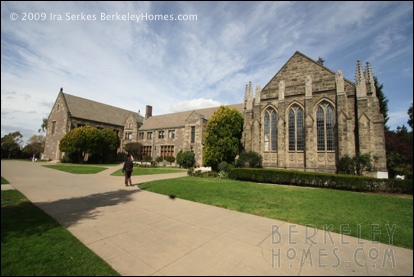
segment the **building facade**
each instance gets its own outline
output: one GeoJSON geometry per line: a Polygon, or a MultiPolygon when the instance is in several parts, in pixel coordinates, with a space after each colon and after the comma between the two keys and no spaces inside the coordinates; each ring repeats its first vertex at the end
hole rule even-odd
{"type": "Polygon", "coordinates": [[[61,89],[50,113],[48,119],[48,123],[45,141],[45,147],[43,155],[43,159],[52,160],[60,160],[64,154],[59,149],[59,143],[62,137],[71,130],[78,127],[85,126],[95,127],[99,129],[110,129],[117,133],[121,142],[121,150],[126,136],[131,130],[136,132],[142,126],[144,119],[140,114],[108,105],[71,95],[63,92],[63,89],[61,89]]]}
{"type": "MultiPolygon", "coordinates": [[[[219,107],[208,108],[162,115],[152,116],[152,106],[147,105],[145,117],[138,113],[118,108],[65,93],[62,88],[56,100],[48,119],[48,126],[46,134],[45,147],[43,159],[52,160],[60,160],[65,154],[59,150],[59,143],[63,136],[73,129],[82,126],[89,126],[101,129],[110,129],[115,131],[118,135],[121,143],[118,152],[123,152],[125,144],[133,142],[140,142],[143,146],[142,156],[149,156],[154,160],[158,157],[176,156],[180,150],[194,152],[197,167],[202,165],[203,138],[208,119],[219,107]]],[[[237,109],[241,114],[243,111],[243,104],[237,104],[228,106],[237,109]]]]}
{"type": "Polygon", "coordinates": [[[369,154],[376,159],[377,177],[387,178],[384,132],[384,117],[380,112],[379,101],[376,94],[372,72],[368,62],[364,71],[361,64],[357,60],[355,84],[344,78],[342,71],[334,72],[297,51],[262,90],[258,85],[254,97],[251,83],[246,86],[244,106],[244,130],[242,142],[246,150],[250,150],[260,153],[263,157],[263,166],[296,170],[336,173],[339,159],[346,155],[353,157],[358,153],[369,154]]]}
{"type": "MultiPolygon", "coordinates": [[[[153,161],[159,156],[163,157],[172,156],[176,157],[179,151],[190,151],[194,152],[196,165],[198,167],[203,165],[203,140],[208,120],[219,107],[208,108],[182,112],[168,114],[155,116],[152,116],[152,107],[147,105],[146,118],[138,133],[138,140],[143,146],[143,155],[152,157],[153,161]]],[[[242,115],[244,107],[243,104],[228,105],[227,107],[237,109],[242,115]]]]}
{"type": "MultiPolygon", "coordinates": [[[[244,119],[244,127],[241,143],[246,150],[254,151],[262,155],[264,167],[309,171],[336,173],[340,157],[347,155],[353,157],[358,153],[369,154],[376,159],[375,165],[377,169],[376,177],[387,178],[384,132],[384,117],[380,112],[379,101],[376,94],[373,75],[368,62],[363,70],[361,62],[357,60],[355,83],[345,79],[341,70],[334,72],[297,51],[262,90],[258,85],[254,95],[251,82],[245,88],[244,103],[228,106],[242,112],[244,119]]],[[[121,141],[120,152],[128,142],[140,142],[143,146],[143,156],[149,156],[154,160],[158,157],[176,156],[180,150],[194,152],[197,166],[203,166],[203,139],[208,120],[219,107],[152,116],[152,106],[146,105],[145,118],[140,114],[67,94],[61,90],[50,114],[48,121],[44,158],[53,160],[60,159],[63,154],[58,150],[60,139],[73,128],[85,125],[101,128],[108,128],[117,132],[121,141]]]]}

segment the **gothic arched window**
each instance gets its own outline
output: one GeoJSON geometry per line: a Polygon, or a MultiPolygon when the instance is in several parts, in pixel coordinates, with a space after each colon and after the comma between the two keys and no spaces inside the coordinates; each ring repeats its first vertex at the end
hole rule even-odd
{"type": "Polygon", "coordinates": [[[334,115],[334,111],[331,105],[324,101],[318,106],[317,113],[317,151],[326,151],[335,150],[334,131],[334,121],[335,123],[334,115]]]}
{"type": "Polygon", "coordinates": [[[288,120],[289,124],[289,151],[303,151],[304,149],[304,127],[303,110],[297,105],[293,105],[289,112],[289,116],[288,120]]]}
{"type": "Polygon", "coordinates": [[[277,149],[277,116],[276,111],[272,108],[267,108],[264,114],[264,151],[276,151],[277,149]]]}

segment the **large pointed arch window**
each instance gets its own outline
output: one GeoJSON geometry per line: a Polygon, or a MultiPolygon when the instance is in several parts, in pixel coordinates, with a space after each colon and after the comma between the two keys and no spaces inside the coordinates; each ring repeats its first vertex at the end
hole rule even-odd
{"type": "Polygon", "coordinates": [[[277,116],[276,111],[272,108],[267,108],[264,114],[264,150],[267,151],[276,151],[277,149],[277,116]]]}
{"type": "Polygon", "coordinates": [[[289,151],[303,151],[304,149],[304,127],[303,110],[297,105],[293,105],[289,112],[289,151]]]}
{"type": "Polygon", "coordinates": [[[318,106],[317,113],[317,147],[318,151],[328,151],[335,150],[334,131],[334,111],[332,107],[328,102],[324,101],[318,106]]]}

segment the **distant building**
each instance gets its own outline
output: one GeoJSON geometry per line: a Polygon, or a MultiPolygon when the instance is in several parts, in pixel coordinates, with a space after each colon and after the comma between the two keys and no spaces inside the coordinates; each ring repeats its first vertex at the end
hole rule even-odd
{"type": "Polygon", "coordinates": [[[62,88],[56,100],[48,119],[48,125],[45,142],[44,159],[58,160],[62,158],[64,154],[59,149],[59,143],[62,137],[71,130],[78,127],[85,126],[95,127],[99,129],[110,129],[116,132],[120,138],[121,142],[121,148],[122,150],[124,139],[124,134],[128,134],[133,130],[136,136],[138,128],[143,125],[144,117],[137,113],[86,99],[68,94],[64,93],[62,88]]]}
{"type": "MultiPolygon", "coordinates": [[[[65,93],[62,88],[56,100],[48,119],[48,125],[45,144],[44,159],[60,160],[64,154],[59,149],[59,142],[63,136],[71,130],[78,127],[85,126],[114,130],[119,136],[121,143],[119,152],[123,151],[125,144],[132,142],[140,142],[143,146],[143,150],[142,154],[149,156],[154,160],[159,156],[165,157],[170,156],[176,157],[177,153],[181,150],[194,152],[197,165],[202,166],[202,161],[203,137],[208,119],[219,107],[201,109],[156,116],[152,116],[152,106],[146,105],[146,111],[145,118],[139,113],[125,110],[65,93]]],[[[243,104],[237,104],[228,106],[236,109],[242,113],[243,111],[243,104]]]]}
{"type": "MultiPolygon", "coordinates": [[[[347,154],[352,157],[358,153],[367,153],[376,158],[377,177],[387,178],[384,132],[384,118],[380,111],[372,73],[369,63],[363,69],[359,60],[357,61],[355,83],[345,79],[341,71],[334,72],[299,52],[295,53],[263,89],[257,85],[254,96],[251,82],[246,87],[243,103],[228,106],[241,112],[244,117],[244,128],[241,142],[245,149],[254,151],[262,155],[264,167],[269,167],[308,171],[326,172],[335,173],[337,169],[339,159],[347,154]]],[[[67,94],[61,90],[49,115],[44,158],[53,160],[60,159],[63,154],[59,150],[59,140],[73,128],[86,125],[95,127],[112,129],[119,135],[121,142],[120,152],[128,142],[140,142],[143,146],[143,155],[150,156],[154,160],[158,157],[176,156],[180,150],[195,152],[196,165],[203,166],[203,138],[208,120],[219,107],[152,116],[152,106],[147,105],[145,118],[140,114],[67,94]]]]}

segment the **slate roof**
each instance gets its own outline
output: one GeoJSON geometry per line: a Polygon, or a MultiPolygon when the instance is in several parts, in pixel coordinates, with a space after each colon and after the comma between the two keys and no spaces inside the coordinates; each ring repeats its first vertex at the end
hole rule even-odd
{"type": "MultiPolygon", "coordinates": [[[[145,130],[149,130],[171,128],[175,128],[184,127],[189,116],[194,112],[204,117],[208,120],[212,115],[219,107],[213,107],[211,108],[207,108],[174,113],[155,116],[152,116],[146,119],[145,120],[143,126],[139,129],[140,131],[145,130]]],[[[235,104],[227,107],[234,108],[243,114],[244,104],[235,104]]]]}
{"type": "Polygon", "coordinates": [[[67,105],[71,117],[80,118],[98,122],[106,123],[120,126],[124,126],[125,121],[131,112],[137,120],[138,119],[141,124],[143,121],[143,117],[138,115],[138,113],[108,105],[72,95],[66,93],[62,93],[67,105]]]}

